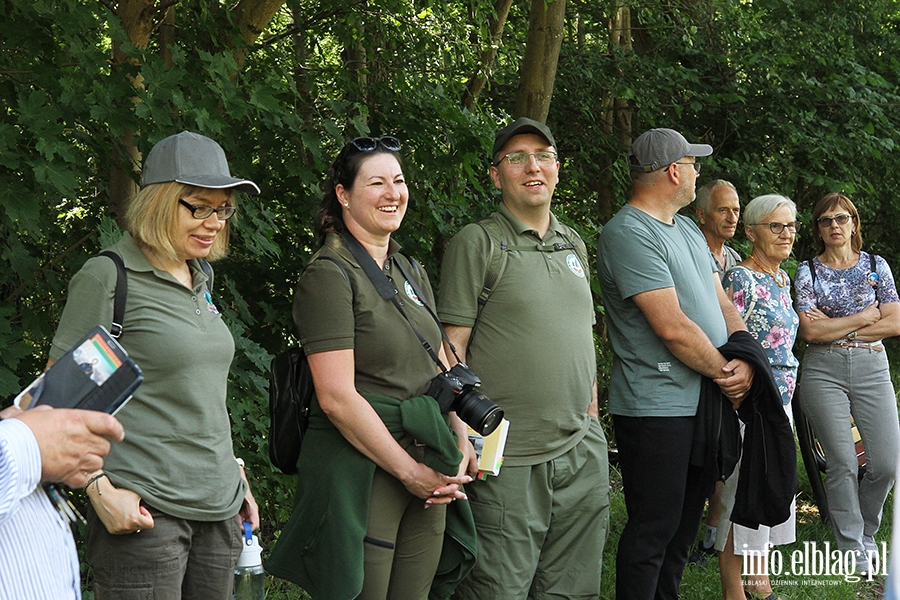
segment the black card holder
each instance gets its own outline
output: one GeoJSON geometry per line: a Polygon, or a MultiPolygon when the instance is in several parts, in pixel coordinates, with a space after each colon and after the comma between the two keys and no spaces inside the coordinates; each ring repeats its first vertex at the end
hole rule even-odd
{"type": "Polygon", "coordinates": [[[96,410],[115,414],[130,398],[143,381],[143,375],[140,369],[104,327],[98,325],[89,332],[16,398],[16,405],[23,409],[43,404],[58,408],[74,408],[96,410]]]}

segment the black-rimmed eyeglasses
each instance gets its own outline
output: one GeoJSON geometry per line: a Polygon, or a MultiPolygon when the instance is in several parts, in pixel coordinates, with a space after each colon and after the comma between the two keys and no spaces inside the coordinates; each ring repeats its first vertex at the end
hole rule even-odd
{"type": "Polygon", "coordinates": [[[387,150],[393,152],[399,152],[401,149],[401,143],[398,138],[391,136],[384,136],[380,137],[356,137],[349,142],[358,150],[362,152],[368,152],[376,150],[379,144],[387,150]]]}
{"type": "Polygon", "coordinates": [[[180,198],[179,203],[190,211],[194,219],[203,220],[208,218],[215,212],[219,221],[225,221],[232,217],[236,211],[236,207],[227,205],[216,208],[206,205],[192,205],[180,198]]]}
{"type": "Polygon", "coordinates": [[[767,226],[770,231],[775,235],[780,235],[786,228],[792,234],[796,233],[797,227],[797,223],[795,222],[786,223],[772,222],[768,222],[766,223],[758,223],[757,226],[767,226]]]}
{"type": "Polygon", "coordinates": [[[821,217],[817,220],[817,224],[822,227],[830,227],[834,221],[840,226],[847,224],[852,217],[850,214],[843,213],[845,214],[839,214],[832,217],[821,217]]]}

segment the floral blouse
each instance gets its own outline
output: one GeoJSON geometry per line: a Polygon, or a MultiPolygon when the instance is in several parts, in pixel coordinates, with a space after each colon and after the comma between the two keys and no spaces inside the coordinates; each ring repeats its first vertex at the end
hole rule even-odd
{"type": "MultiPolygon", "coordinates": [[[[871,261],[869,253],[860,252],[860,258],[856,265],[850,268],[841,270],[833,269],[814,258],[813,263],[816,273],[815,286],[810,275],[808,260],[799,264],[796,273],[795,289],[797,301],[797,310],[804,311],[816,307],[832,319],[857,314],[877,299],[880,304],[896,302],[900,301],[890,267],[882,257],[875,255],[876,275],[871,274],[871,261]]],[[[834,341],[846,341],[845,337],[834,341]]]]}
{"type": "Polygon", "coordinates": [[[723,285],[746,324],[751,335],[760,342],[770,363],[784,405],[791,401],[795,388],[799,363],[792,351],[799,325],[799,318],[793,307],[790,292],[790,281],[787,274],[781,269],[778,281],[771,275],[739,266],[727,271],[723,285]]]}

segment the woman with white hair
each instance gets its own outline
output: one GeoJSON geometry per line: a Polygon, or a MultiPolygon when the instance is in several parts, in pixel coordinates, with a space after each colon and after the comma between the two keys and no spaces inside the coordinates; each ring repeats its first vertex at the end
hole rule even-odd
{"type": "MultiPolygon", "coordinates": [[[[761,344],[769,360],[787,417],[791,419],[790,403],[795,389],[798,363],[792,352],[799,325],[799,318],[792,306],[789,277],[780,265],[791,253],[796,234],[796,206],[788,197],[771,194],[754,198],[744,209],[745,233],[753,245],[750,257],[726,273],[723,283],[726,292],[741,315],[749,331],[761,344]]],[[[740,464],[724,484],[722,514],[717,533],[716,548],[719,552],[720,572],[724,600],[742,600],[753,597],[751,592],[766,600],[777,600],[765,568],[769,546],[795,542],[795,504],[791,504],[791,516],[783,523],[773,527],[761,525],[755,530],[732,523],[730,519],[738,483],[740,464]],[[759,557],[747,564],[752,570],[746,582],[742,582],[744,555],[759,557]]]]}

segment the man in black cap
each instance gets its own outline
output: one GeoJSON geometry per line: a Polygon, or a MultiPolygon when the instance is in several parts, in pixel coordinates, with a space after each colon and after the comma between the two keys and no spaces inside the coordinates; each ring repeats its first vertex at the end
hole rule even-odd
{"type": "Polygon", "coordinates": [[[484,383],[480,390],[503,408],[510,423],[503,465],[498,475],[465,486],[478,530],[478,558],[474,570],[459,588],[455,598],[504,600],[551,597],[594,600],[599,596],[602,557],[608,526],[609,492],[607,444],[597,416],[596,361],[592,332],[594,317],[585,245],[576,232],[559,222],[549,209],[560,169],[555,140],[545,124],[521,117],[496,133],[490,175],[503,196],[498,210],[484,220],[468,225],[453,238],[444,256],[438,312],[457,351],[484,383]]]}
{"type": "Polygon", "coordinates": [[[700,481],[701,469],[689,465],[702,376],[711,377],[737,407],[752,384],[753,369],[742,360],[727,361],[718,350],[732,332],[746,327],[722,288],[705,239],[691,219],[675,213],[695,199],[695,182],[701,168],[696,158],[712,154],[710,145],[688,143],[681,134],[670,129],[653,129],[636,138],[629,152],[629,164],[633,181],[633,196],[617,215],[605,225],[598,244],[598,275],[603,293],[610,339],[615,355],[610,384],[609,411],[613,415],[628,516],[619,544],[617,559],[617,598],[625,600],[676,600],[685,563],[699,525],[705,498],[700,481]]]}

